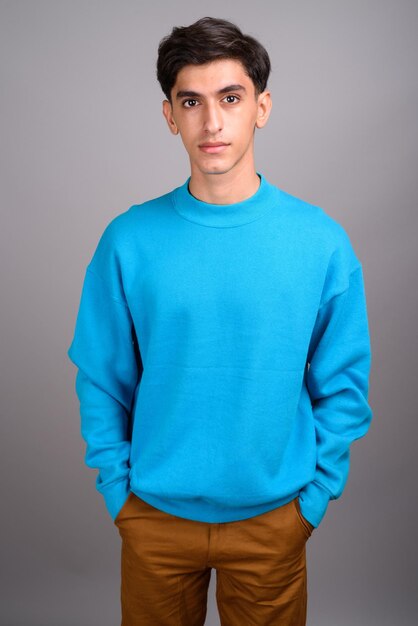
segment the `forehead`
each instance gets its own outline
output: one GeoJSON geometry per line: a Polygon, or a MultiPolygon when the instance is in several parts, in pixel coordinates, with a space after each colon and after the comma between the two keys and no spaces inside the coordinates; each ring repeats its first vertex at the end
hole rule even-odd
{"type": "Polygon", "coordinates": [[[178,74],[173,90],[175,96],[178,90],[195,90],[208,95],[213,92],[214,93],[219,89],[226,85],[233,84],[241,84],[249,91],[251,90],[252,82],[245,72],[243,65],[240,61],[233,59],[221,59],[200,65],[188,65],[182,68],[178,74]]]}

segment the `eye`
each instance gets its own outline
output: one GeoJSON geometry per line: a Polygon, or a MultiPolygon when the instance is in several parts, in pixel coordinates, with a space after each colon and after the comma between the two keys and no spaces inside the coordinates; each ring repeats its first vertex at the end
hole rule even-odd
{"type": "Polygon", "coordinates": [[[228,94],[230,95],[226,96],[226,98],[234,98],[239,101],[241,99],[237,96],[232,94],[228,94]]]}
{"type": "MultiPolygon", "coordinates": [[[[197,100],[193,99],[186,99],[188,100],[184,100],[182,103],[183,107],[186,103],[193,102],[197,102],[197,100]]],[[[194,108],[192,107],[184,107],[187,108],[194,108]]]]}

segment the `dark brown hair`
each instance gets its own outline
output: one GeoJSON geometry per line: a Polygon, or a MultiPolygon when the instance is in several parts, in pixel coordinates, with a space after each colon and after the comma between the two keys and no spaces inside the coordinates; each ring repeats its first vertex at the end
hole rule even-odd
{"type": "Polygon", "coordinates": [[[172,32],[161,40],[158,47],[157,72],[157,78],[166,97],[172,105],[171,91],[175,84],[178,72],[186,65],[198,65],[221,59],[235,59],[241,62],[246,73],[253,82],[255,90],[255,98],[266,89],[268,78],[271,71],[271,63],[266,49],[252,36],[246,35],[234,24],[226,20],[209,17],[203,17],[192,24],[184,27],[173,27],[172,32]]]}

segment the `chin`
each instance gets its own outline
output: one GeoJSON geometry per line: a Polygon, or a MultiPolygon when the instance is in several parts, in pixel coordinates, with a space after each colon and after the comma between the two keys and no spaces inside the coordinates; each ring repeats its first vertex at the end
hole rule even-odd
{"type": "Polygon", "coordinates": [[[214,166],[211,168],[199,168],[202,174],[213,175],[224,174],[230,171],[231,168],[229,167],[214,166]]]}
{"type": "Polygon", "coordinates": [[[200,171],[205,174],[220,174],[228,172],[233,166],[220,161],[207,164],[207,162],[203,163],[195,163],[200,171]]]}

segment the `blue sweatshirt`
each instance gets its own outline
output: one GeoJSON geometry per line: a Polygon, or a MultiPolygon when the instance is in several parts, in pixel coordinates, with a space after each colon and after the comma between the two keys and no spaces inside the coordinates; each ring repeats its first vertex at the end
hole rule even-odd
{"type": "Polygon", "coordinates": [[[261,183],[256,193],[243,201],[225,205],[208,203],[195,198],[188,189],[189,178],[180,186],[159,197],[132,206],[108,223],[86,268],[75,330],[67,355],[78,368],[75,386],[80,403],[81,433],[86,443],[86,465],[97,470],[96,489],[103,495],[108,512],[114,521],[131,491],[151,505],[167,513],[193,520],[215,523],[246,519],[273,509],[298,497],[302,515],[317,528],[331,500],[339,498],[348,479],[350,444],[365,435],[372,417],[368,394],[371,353],[362,267],[343,227],[320,208],[280,190],[257,171],[261,183]]]}

